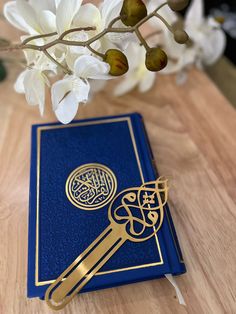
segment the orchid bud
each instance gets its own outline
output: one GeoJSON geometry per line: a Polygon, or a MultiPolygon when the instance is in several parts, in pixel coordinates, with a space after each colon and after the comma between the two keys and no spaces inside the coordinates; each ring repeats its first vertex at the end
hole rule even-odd
{"type": "Polygon", "coordinates": [[[225,17],[223,16],[216,16],[214,19],[217,23],[222,24],[224,24],[225,20],[225,17]]]}
{"type": "Polygon", "coordinates": [[[174,31],[174,38],[177,43],[181,44],[185,44],[189,39],[189,37],[187,33],[183,30],[178,30],[174,31]]]}
{"type": "Polygon", "coordinates": [[[110,66],[110,70],[109,74],[113,76],[120,76],[124,74],[128,71],[129,68],[128,61],[124,53],[119,50],[115,49],[109,49],[106,53],[104,59],[104,61],[108,63],[110,66]]]}
{"type": "Polygon", "coordinates": [[[122,22],[127,26],[134,26],[145,17],[147,16],[147,9],[145,5],[142,0],[124,0],[122,8],[120,13],[121,19],[122,22]]]}
{"type": "Polygon", "coordinates": [[[168,58],[165,52],[160,48],[151,48],[147,51],[146,56],[146,62],[145,60],[146,67],[149,71],[156,72],[161,70],[165,68],[168,62],[168,58]]]}
{"type": "Polygon", "coordinates": [[[168,0],[167,2],[169,7],[174,11],[180,11],[186,8],[189,3],[189,0],[168,0]]]}

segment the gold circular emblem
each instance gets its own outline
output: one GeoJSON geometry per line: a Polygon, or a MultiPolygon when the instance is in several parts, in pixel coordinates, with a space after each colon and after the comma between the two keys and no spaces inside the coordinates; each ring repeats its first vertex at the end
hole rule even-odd
{"type": "Polygon", "coordinates": [[[75,169],[69,176],[66,183],[66,194],[70,202],[77,207],[84,210],[95,210],[102,207],[108,203],[112,200],[116,192],[117,186],[117,181],[115,176],[113,172],[107,167],[101,164],[86,164],[75,169]]]}

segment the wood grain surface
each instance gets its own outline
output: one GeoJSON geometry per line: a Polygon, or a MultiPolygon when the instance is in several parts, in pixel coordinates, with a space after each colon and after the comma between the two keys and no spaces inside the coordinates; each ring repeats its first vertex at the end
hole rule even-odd
{"type": "MultiPolygon", "coordinates": [[[[157,165],[161,174],[172,176],[170,202],[173,219],[176,227],[188,271],[186,275],[176,278],[186,301],[187,307],[179,305],[173,288],[165,279],[146,282],[80,295],[61,313],[100,313],[104,314],[181,313],[236,313],[236,140],[236,112],[230,105],[205,74],[192,70],[185,86],[181,87],[176,86],[174,77],[159,77],[154,88],[146,94],[139,94],[135,91],[124,97],[114,98],[109,89],[98,94],[90,104],[80,108],[78,117],[83,118],[132,112],[140,112],[144,117],[157,165]]],[[[44,302],[37,299],[26,299],[27,258],[28,199],[30,156],[30,129],[32,124],[56,121],[48,100],[45,117],[40,118],[38,108],[28,106],[23,96],[16,94],[13,89],[13,83],[19,69],[11,65],[8,80],[0,85],[0,314],[17,314],[52,313],[44,302]]],[[[12,28],[0,21],[0,36],[7,35],[17,38],[19,34],[12,28]]]]}

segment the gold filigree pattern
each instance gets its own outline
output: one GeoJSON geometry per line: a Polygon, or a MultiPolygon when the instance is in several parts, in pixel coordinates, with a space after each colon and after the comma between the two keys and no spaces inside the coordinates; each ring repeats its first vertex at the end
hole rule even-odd
{"type": "Polygon", "coordinates": [[[131,188],[118,194],[109,207],[109,220],[118,223],[126,224],[126,230],[129,240],[135,242],[144,241],[152,237],[159,229],[162,224],[164,216],[164,207],[167,202],[168,189],[167,180],[161,177],[158,180],[146,183],[138,188],[131,188]]]}
{"type": "Polygon", "coordinates": [[[142,242],[147,240],[156,235],[162,225],[164,216],[164,207],[167,202],[168,194],[168,189],[167,180],[160,178],[155,181],[149,182],[144,184],[139,187],[130,188],[121,192],[114,198],[109,207],[108,216],[110,224],[101,234],[58,278],[47,290],[45,295],[45,299],[47,303],[52,309],[57,310],[61,309],[67,305],[72,299],[93,277],[99,270],[113,255],[127,240],[134,242],[142,242]]]}

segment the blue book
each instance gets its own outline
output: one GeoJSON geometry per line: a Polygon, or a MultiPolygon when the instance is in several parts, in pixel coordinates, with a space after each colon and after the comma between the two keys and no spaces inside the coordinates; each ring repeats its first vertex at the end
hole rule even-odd
{"type": "MultiPolygon", "coordinates": [[[[140,186],[144,183],[157,179],[158,175],[142,118],[139,114],[132,114],[76,121],[69,125],[62,125],[58,123],[38,125],[33,125],[32,130],[31,170],[30,185],[28,247],[28,297],[37,297],[44,298],[47,289],[57,278],[109,225],[108,213],[109,205],[117,194],[126,189],[140,186]]],[[[87,292],[147,280],[155,279],[163,277],[167,274],[179,275],[186,272],[185,266],[168,205],[165,205],[163,224],[157,234],[144,242],[138,242],[126,241],[122,246],[84,287],[81,292],[87,292]]]]}

